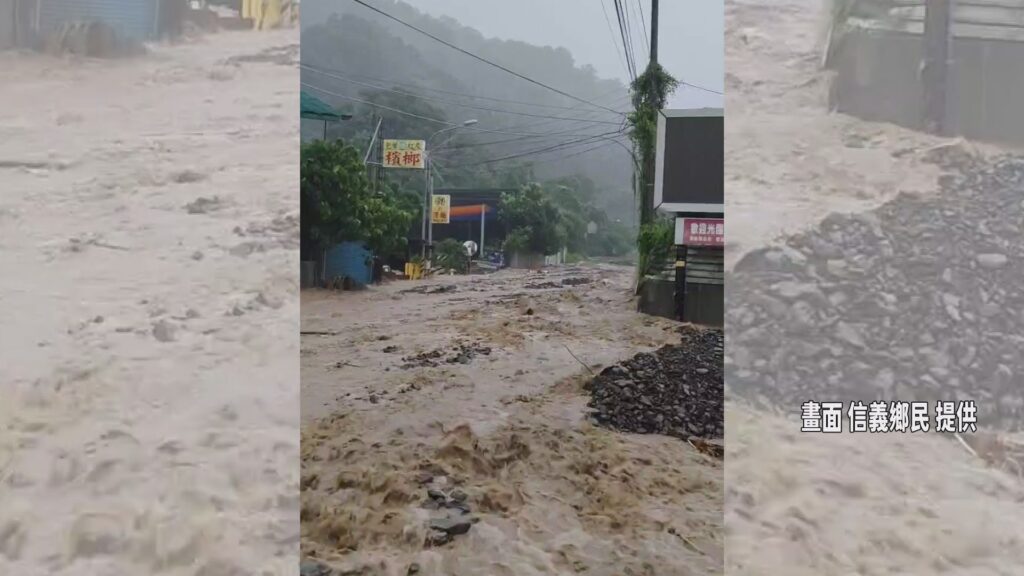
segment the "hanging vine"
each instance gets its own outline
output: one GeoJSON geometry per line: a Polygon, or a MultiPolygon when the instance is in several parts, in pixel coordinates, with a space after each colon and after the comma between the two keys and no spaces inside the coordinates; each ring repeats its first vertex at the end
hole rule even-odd
{"type": "Polygon", "coordinates": [[[658,116],[668,97],[678,87],[678,81],[656,62],[652,62],[632,83],[632,102],[634,109],[627,118],[632,128],[630,135],[639,162],[634,189],[639,204],[640,226],[637,239],[638,258],[636,292],[640,290],[646,276],[661,263],[671,246],[671,228],[667,237],[664,232],[666,225],[657,221],[653,203],[655,162],[658,116]]]}
{"type": "Polygon", "coordinates": [[[653,189],[658,115],[665,105],[667,98],[678,87],[678,81],[674,78],[657,62],[651,62],[643,73],[632,82],[632,102],[634,109],[627,117],[632,128],[630,135],[640,161],[640,168],[638,178],[638,189],[640,204],[640,225],[649,224],[654,219],[653,200],[653,189]]]}

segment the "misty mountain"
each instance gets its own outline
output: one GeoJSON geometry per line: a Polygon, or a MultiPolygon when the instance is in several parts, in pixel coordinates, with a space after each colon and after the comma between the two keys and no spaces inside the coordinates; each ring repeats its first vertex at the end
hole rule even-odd
{"type": "Polygon", "coordinates": [[[598,201],[608,212],[627,217],[633,213],[632,168],[622,114],[629,106],[628,88],[619,81],[599,78],[591,66],[578,66],[567,49],[488,38],[450,18],[435,18],[397,0],[375,0],[370,3],[383,11],[455,45],[533,79],[595,104],[583,103],[537,85],[479,61],[352,1],[308,0],[303,3],[302,88],[342,110],[353,113],[356,118],[331,129],[331,135],[356,144],[369,138],[377,116],[384,119],[382,129],[389,138],[423,139],[448,125],[433,120],[457,123],[474,118],[478,123],[432,141],[436,164],[448,167],[441,173],[463,185],[512,180],[503,172],[528,170],[542,179],[582,175],[598,184],[598,201]],[[373,101],[377,108],[352,100],[373,101]]]}

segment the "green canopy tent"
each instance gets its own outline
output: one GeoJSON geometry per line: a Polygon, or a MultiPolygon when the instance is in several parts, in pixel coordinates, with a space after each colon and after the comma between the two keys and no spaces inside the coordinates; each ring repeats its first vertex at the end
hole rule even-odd
{"type": "Polygon", "coordinates": [[[351,119],[352,115],[339,112],[322,100],[304,91],[300,93],[301,101],[301,118],[324,121],[323,135],[325,141],[327,137],[327,126],[329,122],[337,122],[351,119]]]}

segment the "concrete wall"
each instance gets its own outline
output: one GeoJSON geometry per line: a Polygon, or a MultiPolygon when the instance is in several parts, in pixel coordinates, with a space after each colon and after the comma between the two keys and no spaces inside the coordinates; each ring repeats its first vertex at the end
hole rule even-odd
{"type": "Polygon", "coordinates": [[[534,253],[513,253],[510,258],[509,263],[509,267],[515,269],[539,269],[548,266],[556,266],[565,263],[566,251],[564,250],[554,255],[545,255],[534,253]]]}
{"type": "Polygon", "coordinates": [[[509,261],[509,267],[515,269],[541,269],[545,264],[545,259],[544,255],[532,253],[517,253],[512,254],[509,261]]]}
{"type": "Polygon", "coordinates": [[[638,302],[638,310],[642,313],[674,320],[678,320],[676,308],[675,284],[672,280],[647,279],[641,287],[638,302]]]}
{"type": "MultiPolygon", "coordinates": [[[[837,77],[832,92],[832,103],[838,111],[869,120],[890,122],[915,129],[922,129],[924,123],[923,88],[919,73],[923,52],[923,41],[920,35],[902,32],[863,29],[850,32],[836,54],[837,77]]],[[[977,140],[1024,146],[1024,42],[960,37],[953,41],[947,106],[949,125],[953,132],[977,140]]]]}
{"type": "Polygon", "coordinates": [[[0,50],[7,50],[15,47],[16,36],[15,35],[15,23],[14,14],[15,0],[0,0],[0,50]]]}

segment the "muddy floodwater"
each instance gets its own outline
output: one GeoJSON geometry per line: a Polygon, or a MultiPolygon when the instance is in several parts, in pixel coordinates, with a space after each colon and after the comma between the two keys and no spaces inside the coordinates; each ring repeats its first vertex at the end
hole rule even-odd
{"type": "Polygon", "coordinates": [[[585,382],[603,369],[643,352],[679,342],[679,324],[638,314],[630,297],[633,268],[600,263],[536,272],[504,271],[489,275],[441,277],[419,282],[396,282],[361,292],[308,291],[302,296],[302,545],[304,555],[348,573],[399,575],[411,574],[510,575],[549,574],[711,574],[722,573],[722,461],[675,437],[621,433],[595,426],[588,417],[585,382]]]}
{"type": "Polygon", "coordinates": [[[298,275],[298,30],[209,34],[172,46],[157,46],[138,58],[103,60],[0,51],[0,433],[0,574],[104,575],[289,574],[296,565],[298,533],[298,275]]]}

